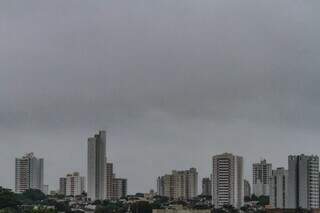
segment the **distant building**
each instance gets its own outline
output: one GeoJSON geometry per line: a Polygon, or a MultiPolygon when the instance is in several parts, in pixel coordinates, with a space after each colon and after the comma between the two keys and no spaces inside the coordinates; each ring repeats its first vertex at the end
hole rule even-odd
{"type": "Polygon", "coordinates": [[[203,178],[202,181],[202,195],[207,196],[211,196],[212,192],[211,179],[209,178],[203,178]]]}
{"type": "Polygon", "coordinates": [[[28,189],[36,189],[43,190],[43,178],[44,168],[43,164],[44,160],[41,158],[42,159],[37,159],[34,155],[33,153],[29,153],[27,154],[21,158],[16,158],[15,161],[15,192],[17,193],[21,193],[27,190],[28,189]]]}
{"type": "Polygon", "coordinates": [[[111,163],[106,163],[106,198],[109,199],[113,199],[114,195],[113,197],[113,181],[115,174],[114,176],[113,169],[113,164],[111,163]]]}
{"type": "Polygon", "coordinates": [[[287,208],[288,190],[288,171],[283,168],[276,168],[278,169],[272,171],[272,176],[270,184],[270,205],[274,208],[287,208]]]}
{"type": "Polygon", "coordinates": [[[82,194],[85,190],[85,179],[82,175],[81,177],[78,172],[74,172],[73,174],[67,174],[66,177],[61,177],[59,180],[60,189],[59,190],[59,194],[62,194],[68,196],[77,196],[82,194]]]}
{"type": "Polygon", "coordinates": [[[43,187],[42,192],[46,195],[50,194],[49,193],[49,185],[43,185],[43,187]]]}
{"type": "Polygon", "coordinates": [[[243,158],[239,156],[236,156],[230,153],[224,153],[224,154],[213,156],[212,161],[212,182],[213,194],[212,192],[213,203],[216,208],[221,207],[224,205],[231,205],[237,208],[241,207],[244,199],[243,194],[243,158]]]}
{"type": "Polygon", "coordinates": [[[113,199],[119,199],[123,197],[126,197],[127,195],[127,179],[119,178],[114,178],[113,181],[113,193],[112,195],[113,199]]]}
{"type": "Polygon", "coordinates": [[[253,194],[254,194],[259,197],[259,196],[263,195],[268,196],[270,195],[269,189],[270,191],[270,181],[272,173],[272,164],[266,162],[266,160],[263,160],[259,163],[254,163],[253,166],[253,194]]]}
{"type": "Polygon", "coordinates": [[[59,178],[59,194],[64,195],[66,195],[66,177],[63,177],[59,178]]]}
{"type": "Polygon", "coordinates": [[[309,156],[301,154],[303,155],[290,155],[288,158],[288,208],[297,208],[299,207],[308,209],[313,208],[319,208],[319,157],[313,155],[309,156]]]}
{"type": "Polygon", "coordinates": [[[153,208],[152,213],[211,213],[211,209],[192,209],[184,207],[181,205],[172,205],[165,209],[154,209],[153,208]]]}
{"type": "Polygon", "coordinates": [[[198,191],[198,174],[195,168],[191,168],[191,169],[183,171],[179,171],[173,170],[171,175],[168,174],[157,178],[157,187],[158,193],[160,196],[164,196],[168,197],[172,199],[190,199],[197,196],[198,191]]]}
{"type": "Polygon", "coordinates": [[[106,171],[106,131],[101,131],[93,137],[88,138],[87,171],[88,172],[87,179],[87,190],[88,188],[87,196],[92,200],[102,200],[106,198],[106,183],[105,179],[106,171]]]}
{"type": "Polygon", "coordinates": [[[251,187],[249,181],[244,179],[244,197],[251,197],[251,187]]]}

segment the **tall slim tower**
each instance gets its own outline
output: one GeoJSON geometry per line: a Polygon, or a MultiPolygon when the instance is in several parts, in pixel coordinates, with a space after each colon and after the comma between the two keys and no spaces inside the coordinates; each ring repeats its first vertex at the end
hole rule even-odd
{"type": "Polygon", "coordinates": [[[297,208],[299,207],[308,209],[313,208],[319,208],[319,157],[313,155],[309,156],[301,154],[303,155],[290,155],[288,158],[288,208],[297,208]]]}
{"type": "Polygon", "coordinates": [[[36,189],[43,190],[43,159],[37,159],[34,155],[33,153],[29,153],[27,154],[21,158],[16,158],[15,163],[15,190],[17,193],[21,193],[27,190],[28,189],[36,189]]]}
{"type": "Polygon", "coordinates": [[[88,197],[92,200],[102,200],[106,198],[106,183],[105,179],[106,175],[106,131],[99,131],[94,137],[88,138],[88,142],[87,165],[87,177],[88,183],[87,181],[88,197]]]}
{"type": "Polygon", "coordinates": [[[212,162],[212,188],[213,190],[212,195],[213,203],[216,208],[225,205],[231,205],[236,208],[240,208],[243,202],[243,158],[229,153],[224,153],[224,154],[213,156],[212,162]]]}
{"type": "Polygon", "coordinates": [[[254,170],[252,171],[253,177],[253,194],[255,194],[257,196],[266,195],[264,196],[269,196],[270,194],[270,182],[272,174],[272,164],[266,162],[266,160],[263,160],[259,163],[254,163],[252,169],[254,170]]]}

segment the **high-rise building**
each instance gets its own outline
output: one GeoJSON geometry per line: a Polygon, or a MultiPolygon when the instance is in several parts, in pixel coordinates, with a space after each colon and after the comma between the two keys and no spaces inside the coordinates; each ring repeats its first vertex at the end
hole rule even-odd
{"type": "Polygon", "coordinates": [[[92,200],[102,200],[106,198],[106,183],[105,179],[106,173],[106,131],[100,131],[98,135],[97,133],[94,137],[88,138],[87,171],[88,172],[87,179],[88,198],[92,200]]]}
{"type": "Polygon", "coordinates": [[[44,162],[42,158],[41,159],[37,159],[34,155],[33,153],[29,153],[27,154],[21,158],[16,158],[15,161],[15,190],[17,193],[21,193],[27,190],[28,189],[36,189],[43,190],[43,162],[44,162]]]}
{"type": "Polygon", "coordinates": [[[283,168],[276,168],[278,169],[272,171],[272,177],[270,183],[270,203],[273,208],[287,208],[288,190],[288,171],[283,168]]]}
{"type": "Polygon", "coordinates": [[[290,155],[288,158],[288,208],[297,208],[299,207],[308,209],[313,208],[319,208],[319,157],[313,155],[309,156],[301,154],[303,155],[290,155]]]}
{"type": "Polygon", "coordinates": [[[82,175],[81,177],[78,172],[74,172],[73,174],[67,174],[66,179],[66,196],[74,196],[81,195],[85,190],[85,179],[82,175]]]}
{"type": "Polygon", "coordinates": [[[263,160],[259,163],[254,163],[253,166],[253,173],[252,171],[253,177],[253,194],[254,194],[259,197],[259,196],[263,195],[268,196],[270,195],[269,189],[270,191],[270,181],[272,173],[272,164],[266,162],[266,160],[263,160]]]}
{"type": "Polygon", "coordinates": [[[127,196],[127,179],[119,178],[114,178],[112,182],[113,184],[113,199],[117,199],[116,200],[127,196]]]}
{"type": "Polygon", "coordinates": [[[113,169],[113,164],[111,163],[107,163],[106,166],[106,198],[109,199],[113,199],[113,181],[115,174],[114,176],[113,169]]]}
{"type": "Polygon", "coordinates": [[[66,177],[63,177],[59,178],[59,194],[64,195],[66,195],[66,177]]]}
{"type": "Polygon", "coordinates": [[[244,179],[244,197],[251,197],[251,187],[249,181],[244,179]]]}
{"type": "Polygon", "coordinates": [[[79,172],[75,172],[71,174],[67,174],[66,177],[61,177],[59,180],[60,189],[59,190],[59,194],[62,194],[68,196],[77,196],[82,194],[85,190],[85,179],[84,177],[79,175],[79,172]]]}
{"type": "Polygon", "coordinates": [[[168,197],[172,199],[190,199],[197,196],[198,184],[198,174],[195,168],[191,168],[191,169],[183,171],[179,171],[173,170],[171,175],[168,174],[157,178],[157,185],[158,193],[160,196],[164,196],[168,197]]]}
{"type": "Polygon", "coordinates": [[[202,195],[207,196],[211,196],[212,191],[211,180],[210,178],[206,177],[207,178],[203,178],[202,181],[202,195]]]}
{"type": "Polygon", "coordinates": [[[216,208],[225,205],[231,205],[236,208],[240,208],[243,202],[243,158],[239,156],[236,156],[230,153],[224,153],[224,154],[213,156],[212,161],[212,187],[213,191],[212,193],[213,203],[216,208]]]}

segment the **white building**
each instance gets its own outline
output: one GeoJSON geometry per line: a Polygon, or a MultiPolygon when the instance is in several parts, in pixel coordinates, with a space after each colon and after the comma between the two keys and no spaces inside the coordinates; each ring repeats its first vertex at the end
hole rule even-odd
{"type": "Polygon", "coordinates": [[[301,154],[303,155],[292,155],[288,157],[288,208],[297,208],[299,207],[308,209],[313,208],[319,208],[319,157],[313,155],[309,156],[301,154]]]}
{"type": "Polygon", "coordinates": [[[36,189],[43,190],[43,163],[43,159],[37,159],[34,155],[33,153],[29,153],[27,154],[21,158],[16,158],[15,161],[15,192],[20,193],[24,192],[28,189],[36,189]]]}
{"type": "Polygon", "coordinates": [[[212,161],[212,187],[213,191],[212,193],[213,203],[216,209],[225,205],[231,205],[239,209],[242,205],[244,197],[243,196],[243,158],[229,153],[224,153],[224,154],[213,156],[212,161]]]}
{"type": "Polygon", "coordinates": [[[157,178],[157,185],[158,193],[160,196],[164,196],[168,197],[172,199],[190,199],[197,196],[198,194],[198,174],[196,169],[194,168],[190,168],[192,169],[181,171],[173,170],[171,175],[168,174],[157,178]]]}
{"type": "Polygon", "coordinates": [[[68,174],[66,177],[66,196],[74,196],[81,195],[85,190],[85,179],[82,175],[81,177],[78,172],[74,172],[73,174],[68,174]]]}
{"type": "Polygon", "coordinates": [[[278,169],[272,171],[272,177],[270,183],[270,205],[274,208],[287,208],[288,190],[288,171],[283,168],[276,168],[278,169]]]}
{"type": "Polygon", "coordinates": [[[87,180],[88,197],[92,200],[102,200],[106,198],[106,183],[105,179],[106,173],[106,131],[101,131],[97,134],[95,136],[88,139],[88,143],[87,166],[87,173],[88,171],[87,180]]]}
{"type": "Polygon", "coordinates": [[[272,164],[266,162],[266,160],[263,160],[259,163],[254,163],[252,168],[253,180],[253,194],[254,194],[259,197],[263,195],[268,196],[270,195],[270,181],[272,173],[272,164]]]}

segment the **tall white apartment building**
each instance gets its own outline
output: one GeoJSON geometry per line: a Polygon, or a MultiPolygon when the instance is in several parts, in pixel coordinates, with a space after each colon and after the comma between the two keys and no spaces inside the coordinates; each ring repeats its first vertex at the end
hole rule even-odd
{"type": "Polygon", "coordinates": [[[164,196],[168,197],[172,199],[190,199],[197,196],[198,192],[198,174],[196,169],[195,168],[191,168],[191,169],[183,171],[179,171],[175,170],[172,171],[172,174],[168,174],[157,178],[157,185],[158,193],[160,196],[164,196]]]}
{"type": "Polygon", "coordinates": [[[270,203],[273,208],[287,208],[288,196],[288,171],[283,168],[276,168],[278,169],[272,171],[272,175],[270,183],[270,203]]]}
{"type": "Polygon", "coordinates": [[[21,158],[16,158],[15,161],[15,192],[20,193],[24,192],[28,189],[36,189],[43,190],[43,162],[44,162],[42,158],[41,159],[37,159],[34,155],[33,153],[29,153],[27,154],[21,158]]]}
{"type": "Polygon", "coordinates": [[[106,131],[99,131],[94,137],[88,138],[88,142],[87,165],[87,187],[88,193],[87,191],[88,197],[92,200],[102,200],[106,198],[106,182],[105,178],[106,174],[106,131]]]}
{"type": "Polygon", "coordinates": [[[308,155],[290,155],[288,158],[288,208],[297,208],[299,207],[309,209],[315,208],[319,208],[319,157],[314,155],[306,156],[308,155]]]}
{"type": "Polygon", "coordinates": [[[254,163],[252,168],[253,180],[253,194],[255,194],[257,196],[266,195],[264,196],[269,196],[270,194],[270,181],[272,173],[272,164],[266,162],[266,160],[263,160],[259,163],[254,163]]]}
{"type": "Polygon", "coordinates": [[[221,207],[224,205],[231,205],[239,209],[242,205],[244,197],[243,196],[243,158],[239,156],[236,156],[230,153],[224,153],[224,154],[213,156],[212,161],[212,188],[213,190],[212,195],[213,203],[216,208],[221,207]]]}
{"type": "Polygon", "coordinates": [[[66,192],[65,193],[66,196],[74,196],[81,195],[85,190],[85,179],[82,175],[81,177],[78,172],[74,172],[73,174],[67,174],[65,184],[66,184],[65,188],[66,192]]]}

